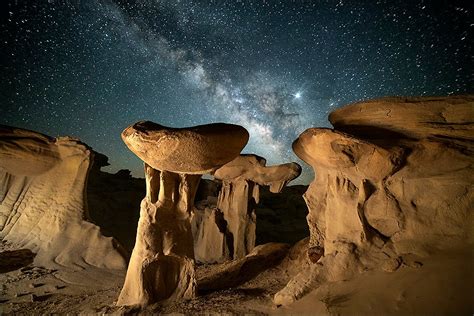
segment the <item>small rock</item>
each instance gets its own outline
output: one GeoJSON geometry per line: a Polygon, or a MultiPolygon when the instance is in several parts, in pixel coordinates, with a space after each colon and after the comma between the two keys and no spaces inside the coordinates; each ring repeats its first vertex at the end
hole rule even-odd
{"type": "Polygon", "coordinates": [[[387,272],[393,272],[397,270],[400,266],[402,261],[401,260],[398,256],[397,258],[391,258],[385,261],[382,266],[382,269],[387,272]]]}
{"type": "Polygon", "coordinates": [[[33,267],[27,266],[22,268],[21,267],[20,271],[23,272],[33,269],[31,268],[33,267]]]}
{"type": "Polygon", "coordinates": [[[30,294],[30,292],[22,293],[23,292],[18,292],[13,296],[18,297],[20,297],[30,294]]]}
{"type": "Polygon", "coordinates": [[[319,260],[324,254],[324,248],[315,246],[315,247],[308,248],[307,254],[311,262],[315,263],[319,261],[319,260]]]}
{"type": "Polygon", "coordinates": [[[62,289],[66,287],[65,285],[55,285],[55,287],[57,290],[62,289]]]}
{"type": "Polygon", "coordinates": [[[423,266],[423,263],[422,263],[418,261],[414,261],[410,263],[410,267],[415,268],[419,268],[423,266]]]}
{"type": "Polygon", "coordinates": [[[41,283],[31,283],[30,285],[29,283],[29,288],[35,288],[45,285],[41,283]]]}
{"type": "Polygon", "coordinates": [[[413,254],[406,254],[402,256],[402,258],[403,264],[407,266],[408,267],[415,268],[419,268],[423,266],[423,263],[417,259],[421,258],[413,254]]]}

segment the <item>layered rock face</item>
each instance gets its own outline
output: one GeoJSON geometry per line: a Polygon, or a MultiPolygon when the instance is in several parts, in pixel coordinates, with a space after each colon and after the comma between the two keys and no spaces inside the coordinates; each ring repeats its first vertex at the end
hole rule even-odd
{"type": "Polygon", "coordinates": [[[461,146],[466,146],[468,141],[474,141],[474,130],[472,119],[473,115],[472,96],[436,97],[405,98],[395,97],[358,103],[333,111],[329,116],[329,120],[336,130],[342,131],[363,138],[374,140],[379,139],[387,141],[391,139],[403,139],[410,138],[415,140],[427,138],[441,141],[445,139],[450,143],[456,143],[460,141],[461,146]]]}
{"type": "Polygon", "coordinates": [[[213,124],[181,129],[169,128],[150,122],[139,122],[123,130],[122,138],[131,151],[145,161],[146,197],[142,200],[136,240],[123,288],[118,299],[117,305],[147,305],[158,301],[169,300],[190,299],[196,295],[196,283],[194,263],[193,237],[191,227],[193,203],[201,175],[215,170],[235,158],[247,143],[249,135],[243,127],[227,124],[213,124]]]}
{"type": "Polygon", "coordinates": [[[250,253],[255,246],[256,232],[256,221],[255,206],[259,201],[259,186],[269,186],[271,192],[278,193],[290,181],[298,177],[301,172],[301,167],[295,163],[290,163],[267,167],[265,158],[254,155],[241,155],[217,170],[214,174],[215,178],[222,181],[222,187],[219,193],[216,207],[205,207],[195,210],[195,217],[193,221],[193,227],[195,239],[195,254],[198,261],[207,263],[220,262],[228,260],[241,258],[250,253]]]}
{"type": "Polygon", "coordinates": [[[89,219],[85,199],[87,178],[94,154],[90,148],[76,139],[67,137],[53,138],[31,131],[3,126],[0,126],[0,237],[18,248],[27,248],[36,253],[35,263],[47,267],[86,268],[90,266],[114,269],[125,269],[126,259],[123,251],[114,240],[103,236],[97,226],[85,220],[89,219]]]}
{"type": "Polygon", "coordinates": [[[404,257],[425,256],[451,248],[464,247],[473,243],[472,229],[473,225],[472,207],[474,203],[473,141],[474,133],[474,97],[448,97],[443,98],[391,98],[353,104],[333,112],[329,118],[335,129],[311,128],[302,133],[293,145],[294,152],[302,159],[313,167],[316,176],[304,196],[309,209],[308,222],[310,233],[308,253],[309,266],[294,277],[285,288],[275,295],[275,304],[289,304],[323,282],[339,281],[350,278],[356,273],[379,266],[388,271],[395,271],[404,257]]]}

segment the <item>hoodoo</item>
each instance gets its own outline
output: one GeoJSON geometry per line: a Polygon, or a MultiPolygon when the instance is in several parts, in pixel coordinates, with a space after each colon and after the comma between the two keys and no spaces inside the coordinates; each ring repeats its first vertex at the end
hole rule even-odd
{"type": "Polygon", "coordinates": [[[222,181],[222,187],[219,194],[216,207],[196,211],[197,216],[194,222],[195,238],[195,250],[198,261],[209,263],[241,258],[250,253],[255,246],[256,232],[256,216],[254,208],[259,201],[259,186],[270,186],[270,192],[279,193],[286,184],[300,175],[301,167],[295,162],[272,166],[265,166],[266,162],[264,158],[254,155],[241,155],[217,170],[214,174],[215,178],[222,181]]]}
{"type": "Polygon", "coordinates": [[[394,272],[402,264],[411,265],[412,257],[422,258],[448,250],[472,247],[473,239],[472,229],[473,225],[472,205],[474,205],[472,139],[474,124],[474,99],[470,97],[448,97],[444,98],[390,98],[358,103],[336,110],[329,117],[336,129],[311,128],[302,133],[293,144],[294,153],[314,168],[315,178],[304,195],[309,211],[307,219],[310,231],[308,251],[308,264],[273,298],[276,304],[289,304],[323,283],[351,279],[356,273],[381,267],[386,271],[394,272]]]}
{"type": "Polygon", "coordinates": [[[158,301],[186,299],[195,297],[196,283],[194,265],[193,235],[191,229],[192,208],[197,187],[202,174],[210,173],[235,158],[247,143],[249,137],[248,133],[243,127],[229,124],[212,124],[180,129],[166,127],[150,122],[141,121],[130,126],[123,131],[122,138],[131,151],[145,162],[146,196],[142,201],[136,239],[124,285],[118,300],[117,305],[147,305],[158,301]]]}

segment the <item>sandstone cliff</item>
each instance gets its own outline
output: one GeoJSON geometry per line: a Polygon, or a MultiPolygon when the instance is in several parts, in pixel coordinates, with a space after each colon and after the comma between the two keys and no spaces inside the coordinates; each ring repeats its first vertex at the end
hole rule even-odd
{"type": "Polygon", "coordinates": [[[76,139],[68,137],[53,138],[31,131],[4,126],[0,126],[0,237],[16,248],[27,248],[36,253],[35,264],[47,267],[64,267],[80,269],[90,266],[113,269],[124,269],[126,265],[126,257],[120,247],[113,238],[105,237],[101,234],[99,227],[87,221],[89,217],[85,199],[87,178],[94,154],[90,148],[76,139]]]}

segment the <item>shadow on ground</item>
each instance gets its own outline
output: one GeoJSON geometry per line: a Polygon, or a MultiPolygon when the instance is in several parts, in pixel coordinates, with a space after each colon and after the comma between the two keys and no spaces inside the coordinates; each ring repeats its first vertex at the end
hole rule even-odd
{"type": "Polygon", "coordinates": [[[23,267],[27,266],[33,262],[35,255],[31,250],[27,249],[21,249],[17,250],[11,250],[0,252],[0,273],[5,273],[19,269],[23,267]]]}

